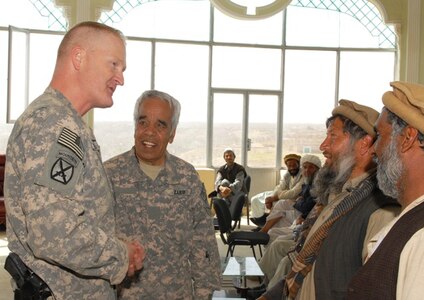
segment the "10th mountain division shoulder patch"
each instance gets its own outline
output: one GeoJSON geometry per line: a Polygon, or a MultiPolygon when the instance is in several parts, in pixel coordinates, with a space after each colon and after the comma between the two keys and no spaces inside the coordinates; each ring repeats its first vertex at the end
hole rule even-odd
{"type": "Polygon", "coordinates": [[[70,164],[65,160],[62,158],[58,158],[54,164],[53,164],[50,175],[52,179],[61,183],[66,184],[72,179],[74,171],[74,166],[70,164]]]}
{"type": "Polygon", "coordinates": [[[63,146],[72,151],[74,155],[70,155],[64,152],[59,151],[56,161],[52,165],[50,173],[50,178],[55,181],[59,182],[66,185],[70,182],[74,174],[75,167],[78,163],[78,159],[81,161],[84,155],[84,149],[79,136],[68,128],[64,127],[57,141],[57,143],[63,146]]]}

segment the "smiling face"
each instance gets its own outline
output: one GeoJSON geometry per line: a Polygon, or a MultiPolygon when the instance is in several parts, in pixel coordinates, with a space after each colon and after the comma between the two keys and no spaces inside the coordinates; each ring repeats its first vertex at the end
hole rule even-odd
{"type": "Polygon", "coordinates": [[[235,156],[233,152],[232,151],[228,151],[224,153],[224,160],[225,160],[227,165],[230,166],[232,166],[233,165],[235,160],[235,156]]]}
{"type": "Polygon", "coordinates": [[[327,131],[327,135],[325,139],[320,146],[320,150],[322,151],[325,158],[325,166],[335,170],[339,161],[341,157],[349,151],[350,147],[350,137],[348,133],[343,131],[344,125],[340,118],[335,118],[333,122],[328,126],[327,131]]]}
{"type": "Polygon", "coordinates": [[[175,132],[172,128],[172,110],[169,104],[165,101],[158,98],[152,97],[142,102],[139,108],[139,116],[135,131],[135,144],[136,154],[139,159],[145,163],[156,166],[164,165],[166,156],[167,145],[173,142],[175,132]]]}
{"type": "Polygon", "coordinates": [[[297,160],[293,159],[290,159],[286,161],[287,170],[290,174],[292,176],[296,176],[298,173],[300,169],[299,162],[297,160]]]}

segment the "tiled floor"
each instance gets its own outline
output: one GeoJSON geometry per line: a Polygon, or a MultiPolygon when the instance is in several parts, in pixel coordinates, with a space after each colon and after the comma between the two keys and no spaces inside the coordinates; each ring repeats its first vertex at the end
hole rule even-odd
{"type": "MultiPolygon", "coordinates": [[[[4,268],[4,263],[9,251],[7,247],[7,242],[6,233],[4,228],[0,228],[0,292],[0,300],[13,300],[13,295],[10,283],[10,276],[4,268]]],[[[237,246],[234,255],[237,256],[252,256],[252,252],[249,246],[237,246]]],[[[227,246],[223,244],[220,237],[217,231],[216,235],[219,248],[220,256],[226,256],[227,246]]],[[[241,223],[241,230],[249,230],[255,227],[254,225],[247,225],[247,220],[245,216],[241,223]]],[[[223,281],[223,288],[232,288],[232,282],[229,278],[223,281]]],[[[258,252],[256,248],[257,256],[259,251],[258,252]]]]}

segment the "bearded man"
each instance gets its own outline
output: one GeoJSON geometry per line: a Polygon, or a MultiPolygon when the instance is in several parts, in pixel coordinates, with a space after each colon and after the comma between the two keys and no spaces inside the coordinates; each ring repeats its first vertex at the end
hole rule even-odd
{"type": "Polygon", "coordinates": [[[376,124],[376,129],[378,137],[374,147],[376,157],[378,161],[377,177],[379,186],[383,193],[397,199],[402,208],[401,214],[377,234],[368,245],[369,251],[367,261],[354,277],[349,286],[348,299],[421,299],[424,292],[424,275],[422,271],[424,267],[424,206],[424,187],[422,180],[424,173],[424,86],[403,82],[392,82],[393,92],[386,92],[383,96],[383,110],[376,124]]]}
{"type": "Polygon", "coordinates": [[[315,198],[309,193],[313,187],[313,182],[316,175],[321,166],[321,161],[318,156],[310,154],[306,154],[301,157],[302,175],[302,180],[301,191],[295,199],[284,199],[277,201],[268,217],[264,227],[259,231],[268,233],[270,237],[270,243],[276,239],[293,239],[293,224],[298,223],[307,216],[316,203],[315,198]]]}
{"type": "Polygon", "coordinates": [[[300,164],[301,156],[293,153],[284,156],[284,162],[287,168],[287,172],[284,175],[279,184],[275,187],[273,191],[268,191],[257,194],[251,198],[251,212],[252,218],[249,219],[255,224],[259,226],[256,230],[260,230],[262,226],[266,223],[269,212],[275,203],[277,203],[281,199],[291,199],[295,200],[301,191],[303,182],[302,175],[302,171],[300,170],[301,162],[300,164]]]}
{"type": "Polygon", "coordinates": [[[366,242],[386,224],[394,218],[399,210],[394,200],[383,195],[377,186],[376,167],[372,159],[372,147],[375,137],[373,126],[379,115],[374,109],[346,100],[340,100],[339,105],[333,110],[332,115],[327,121],[327,136],[320,147],[326,160],[324,166],[318,173],[313,192],[318,196],[318,203],[324,207],[321,212],[316,208],[306,221],[306,230],[292,251],[282,259],[270,287],[278,275],[279,281],[258,299],[280,299],[284,296],[289,299],[339,299],[345,298],[348,283],[356,271],[361,266],[366,255],[366,242]]]}

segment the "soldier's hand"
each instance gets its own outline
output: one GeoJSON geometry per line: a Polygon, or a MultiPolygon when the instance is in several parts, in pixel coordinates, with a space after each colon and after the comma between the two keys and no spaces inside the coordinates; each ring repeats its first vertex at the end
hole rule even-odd
{"type": "Polygon", "coordinates": [[[127,246],[129,258],[129,264],[127,274],[130,277],[134,275],[136,271],[142,269],[145,256],[145,252],[143,247],[142,246],[139,242],[133,241],[135,242],[127,242],[127,246]]]}

